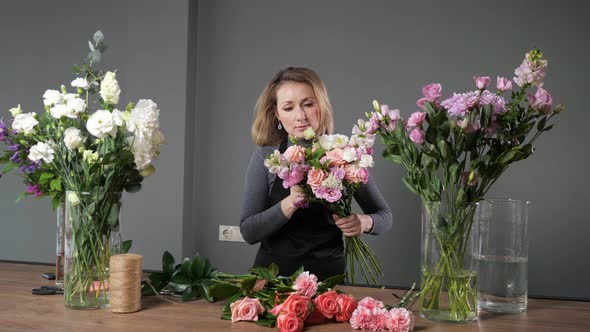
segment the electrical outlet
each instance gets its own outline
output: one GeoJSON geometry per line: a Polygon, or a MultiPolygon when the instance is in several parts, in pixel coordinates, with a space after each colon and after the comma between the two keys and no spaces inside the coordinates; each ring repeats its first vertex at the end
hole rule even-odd
{"type": "Polygon", "coordinates": [[[219,241],[245,242],[240,232],[239,226],[220,225],[219,228],[219,241]]]}

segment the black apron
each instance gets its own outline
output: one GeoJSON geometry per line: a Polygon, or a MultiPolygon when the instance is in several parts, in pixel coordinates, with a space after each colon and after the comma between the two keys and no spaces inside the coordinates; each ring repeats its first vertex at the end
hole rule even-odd
{"type": "MultiPolygon", "coordinates": [[[[345,265],[342,232],[334,223],[330,212],[324,205],[312,204],[307,208],[299,209],[295,212],[285,225],[270,237],[262,241],[253,266],[267,267],[272,263],[279,265],[279,274],[283,276],[290,276],[301,266],[307,271],[314,274],[321,280],[331,276],[344,273],[345,265]]],[[[282,179],[276,176],[269,194],[270,206],[275,205],[290,194],[290,190],[284,188],[282,179]]],[[[287,149],[287,140],[280,145],[279,149],[282,154],[287,149]]]]}

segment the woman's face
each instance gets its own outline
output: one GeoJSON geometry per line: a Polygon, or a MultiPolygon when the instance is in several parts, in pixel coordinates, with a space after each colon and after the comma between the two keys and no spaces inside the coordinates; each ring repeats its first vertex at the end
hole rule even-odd
{"type": "Polygon", "coordinates": [[[305,83],[289,81],[284,81],[276,91],[277,106],[276,111],[277,117],[288,134],[293,135],[300,139],[304,139],[304,132],[308,127],[312,127],[316,133],[319,126],[319,117],[320,109],[311,86],[305,83]]]}

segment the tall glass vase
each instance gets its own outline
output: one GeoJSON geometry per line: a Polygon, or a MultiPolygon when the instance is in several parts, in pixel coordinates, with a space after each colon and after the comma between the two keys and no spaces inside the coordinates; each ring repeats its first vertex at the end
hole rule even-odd
{"type": "Polygon", "coordinates": [[[527,233],[528,213],[530,202],[526,201],[507,199],[487,199],[478,203],[476,216],[480,237],[480,245],[478,255],[479,262],[478,309],[487,311],[505,313],[515,313],[527,311],[528,277],[527,273],[528,257],[528,238],[527,233]]]}
{"type": "Polygon", "coordinates": [[[56,258],[55,281],[56,287],[63,288],[64,276],[64,244],[65,222],[65,203],[62,202],[56,209],[56,258]]]}
{"type": "Polygon", "coordinates": [[[433,321],[442,322],[465,323],[477,320],[477,294],[476,290],[477,274],[473,253],[476,248],[479,237],[472,234],[474,217],[476,204],[445,202],[428,202],[424,201],[422,209],[421,283],[420,302],[420,316],[433,321]]]}
{"type": "Polygon", "coordinates": [[[64,298],[66,307],[76,309],[100,309],[107,308],[109,304],[109,260],[111,255],[120,253],[121,247],[121,240],[119,230],[120,224],[122,193],[96,192],[79,192],[67,191],[66,196],[65,249],[64,280],[64,298]]]}

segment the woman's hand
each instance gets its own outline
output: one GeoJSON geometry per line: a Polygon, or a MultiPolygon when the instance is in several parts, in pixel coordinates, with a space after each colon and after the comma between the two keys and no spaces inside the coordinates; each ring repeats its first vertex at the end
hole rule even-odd
{"type": "Polygon", "coordinates": [[[358,214],[356,213],[349,216],[341,218],[334,214],[332,216],[336,222],[336,226],[340,228],[345,236],[351,237],[360,235],[360,234],[369,232],[373,226],[373,220],[370,215],[358,214]]]}
{"type": "Polygon", "coordinates": [[[281,202],[281,208],[286,217],[290,218],[292,215],[298,208],[303,207],[307,200],[307,196],[301,186],[292,186],[290,189],[290,195],[285,198],[281,202]]]}

